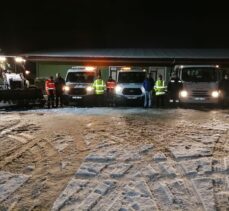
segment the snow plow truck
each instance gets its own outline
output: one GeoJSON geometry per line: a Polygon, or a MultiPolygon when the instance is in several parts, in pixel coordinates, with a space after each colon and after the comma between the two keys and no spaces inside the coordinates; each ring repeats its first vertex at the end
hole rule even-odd
{"type": "MultiPolygon", "coordinates": [[[[6,59],[2,59],[6,57],[1,57],[0,59],[1,63],[0,70],[0,102],[17,105],[20,106],[36,106],[43,107],[45,103],[45,100],[41,89],[33,85],[30,85],[28,80],[25,78],[26,72],[25,73],[25,68],[20,68],[23,69],[19,72],[12,71],[12,68],[8,69],[11,65],[7,63],[6,59]]],[[[13,66],[16,67],[16,64],[13,66]]],[[[13,69],[16,70],[17,68],[13,69]]]]}

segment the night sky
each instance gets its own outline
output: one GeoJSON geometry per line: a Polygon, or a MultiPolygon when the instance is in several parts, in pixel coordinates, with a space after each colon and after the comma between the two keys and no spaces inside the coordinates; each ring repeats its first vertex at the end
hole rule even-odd
{"type": "Polygon", "coordinates": [[[1,26],[0,31],[0,48],[4,52],[8,52],[13,53],[20,52],[41,51],[86,48],[229,48],[229,17],[226,5],[208,4],[194,4],[191,0],[180,3],[176,3],[172,1],[129,1],[109,0],[105,1],[87,0],[61,1],[65,3],[59,3],[56,1],[31,1],[27,2],[15,1],[9,1],[8,5],[2,5],[0,15],[1,26]]]}

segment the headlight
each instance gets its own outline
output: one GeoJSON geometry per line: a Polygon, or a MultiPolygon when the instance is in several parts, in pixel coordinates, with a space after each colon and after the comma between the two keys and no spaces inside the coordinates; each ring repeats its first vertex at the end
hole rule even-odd
{"type": "Polygon", "coordinates": [[[65,86],[64,85],[63,90],[67,92],[70,91],[70,87],[69,86],[65,86]]]}
{"type": "Polygon", "coordinates": [[[122,88],[120,87],[122,86],[117,85],[115,89],[116,94],[117,93],[120,92],[122,88]]]}
{"type": "Polygon", "coordinates": [[[219,91],[213,91],[211,95],[212,95],[213,98],[218,98],[220,94],[219,95],[219,91]]]}
{"type": "Polygon", "coordinates": [[[186,98],[188,96],[188,92],[185,90],[184,90],[180,92],[180,96],[183,98],[186,98]]]}
{"type": "Polygon", "coordinates": [[[92,92],[94,88],[90,86],[89,86],[86,88],[87,92],[92,92]]]}
{"type": "Polygon", "coordinates": [[[144,95],[145,93],[145,91],[144,87],[141,87],[141,90],[144,95]]]}

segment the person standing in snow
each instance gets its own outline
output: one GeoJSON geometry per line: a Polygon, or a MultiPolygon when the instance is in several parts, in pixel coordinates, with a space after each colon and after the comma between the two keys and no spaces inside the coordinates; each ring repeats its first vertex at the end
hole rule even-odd
{"type": "Polygon", "coordinates": [[[165,96],[166,90],[165,82],[162,78],[162,75],[159,75],[159,77],[155,84],[154,89],[155,89],[156,101],[156,106],[159,107],[164,107],[165,96]]]}
{"type": "Polygon", "coordinates": [[[103,106],[104,104],[104,95],[106,87],[106,85],[104,81],[102,80],[101,75],[102,74],[98,74],[97,79],[94,81],[93,86],[93,87],[95,91],[95,95],[96,101],[97,106],[103,106]]]}
{"type": "Polygon", "coordinates": [[[60,105],[62,108],[63,104],[63,89],[65,84],[65,80],[61,77],[60,73],[58,73],[57,72],[55,81],[56,93],[56,107],[58,107],[60,101],[60,105]]]}
{"type": "Polygon", "coordinates": [[[143,86],[145,91],[144,96],[145,94],[144,99],[144,108],[148,108],[152,107],[152,92],[154,85],[152,79],[150,79],[150,75],[148,73],[143,83],[143,86]]]}
{"type": "Polygon", "coordinates": [[[51,105],[53,109],[54,105],[54,101],[56,86],[55,88],[55,83],[53,79],[53,76],[49,76],[51,77],[47,80],[46,79],[45,85],[45,89],[48,96],[48,107],[49,109],[51,105]]]}

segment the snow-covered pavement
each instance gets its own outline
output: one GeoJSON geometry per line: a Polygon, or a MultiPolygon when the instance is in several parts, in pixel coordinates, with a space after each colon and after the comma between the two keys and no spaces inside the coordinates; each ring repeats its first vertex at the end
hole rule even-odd
{"type": "Polygon", "coordinates": [[[114,210],[191,210],[229,210],[229,112],[225,110],[207,110],[203,111],[190,109],[148,110],[133,108],[116,109],[108,108],[66,108],[68,109],[38,110],[19,113],[1,113],[1,120],[7,124],[0,124],[0,147],[11,146],[5,142],[6,138],[19,146],[25,146],[17,151],[12,150],[14,145],[8,153],[1,151],[0,172],[0,199],[5,208],[36,208],[52,210],[95,210],[99,211],[114,210]],[[28,151],[28,155],[32,153],[34,158],[39,151],[48,154],[33,162],[24,161],[22,167],[16,167],[12,163],[21,158],[30,159],[26,156],[22,156],[28,151]],[[50,126],[48,137],[42,129],[42,121],[54,119],[58,130],[46,123],[46,127],[50,126]],[[32,120],[24,132],[28,119],[32,120]],[[66,132],[61,134],[60,127],[66,132]],[[46,199],[50,192],[50,200],[46,199]],[[56,192],[52,191],[56,185],[56,192]],[[43,175],[44,170],[49,172],[43,175]],[[39,181],[42,185],[37,187],[39,181]],[[49,140],[44,142],[44,137],[49,140]],[[48,203],[46,207],[44,199],[48,203]],[[31,184],[35,182],[36,186],[31,184]]]}
{"type": "MultiPolygon", "coordinates": [[[[187,136],[169,146],[165,152],[159,151],[153,145],[145,145],[125,148],[107,143],[90,153],[70,181],[67,186],[54,203],[52,210],[138,210],[216,210],[216,207],[224,209],[229,208],[229,154],[225,154],[219,158],[214,158],[213,154],[216,146],[224,134],[225,130],[229,130],[229,124],[226,128],[224,127],[214,130],[199,128],[199,133],[196,137],[187,136]]],[[[227,145],[229,147],[229,139],[227,145]]]]}

